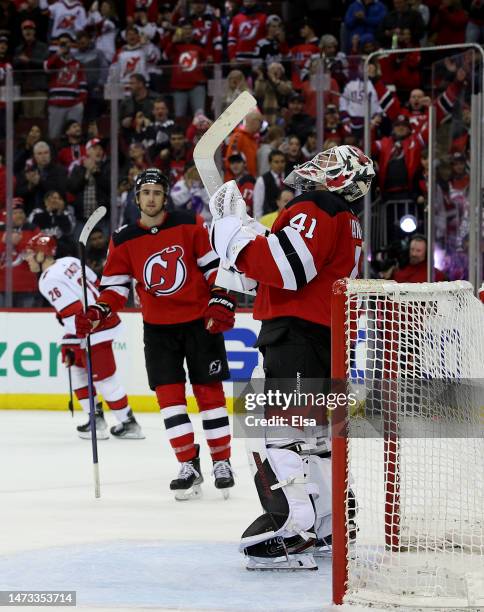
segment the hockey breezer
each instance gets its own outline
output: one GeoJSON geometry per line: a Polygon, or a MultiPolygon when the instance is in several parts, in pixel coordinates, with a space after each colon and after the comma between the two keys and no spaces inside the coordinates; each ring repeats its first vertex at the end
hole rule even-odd
{"type": "MultiPolygon", "coordinates": [[[[259,283],[252,316],[262,322],[257,344],[264,356],[265,390],[292,392],[304,378],[323,382],[316,392],[325,392],[324,381],[331,378],[331,296],[334,282],[345,277],[358,276],[363,237],[355,207],[359,198],[368,193],[375,173],[371,160],[357,147],[343,145],[318,153],[313,159],[293,170],[284,182],[302,193],[287,204],[277,218],[268,234],[253,220],[238,213],[244,208],[240,193],[234,181],[227,182],[211,197],[210,204],[213,219],[210,231],[211,242],[224,267],[236,270],[259,283]]],[[[281,427],[281,432],[261,440],[249,440],[248,447],[255,485],[264,511],[243,533],[240,548],[248,557],[248,569],[315,569],[315,542],[319,551],[331,549],[332,534],[331,477],[331,446],[323,413],[320,426],[309,433],[294,427],[281,427]]],[[[357,500],[353,502],[350,531],[354,534],[357,529],[357,500]]]]}

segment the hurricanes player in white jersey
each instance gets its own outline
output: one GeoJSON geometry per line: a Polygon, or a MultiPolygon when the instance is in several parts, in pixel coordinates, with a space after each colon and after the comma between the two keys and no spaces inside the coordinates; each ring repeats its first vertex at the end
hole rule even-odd
{"type": "MultiPolygon", "coordinates": [[[[39,284],[39,291],[55,309],[57,318],[66,332],[62,340],[62,359],[64,364],[71,368],[74,391],[84,412],[89,415],[88,380],[86,366],[86,353],[75,331],[75,315],[83,309],[82,298],[82,280],[80,260],[74,257],[65,257],[55,260],[57,242],[54,237],[39,233],[27,243],[25,257],[32,272],[40,273],[39,284]]],[[[118,423],[109,430],[114,437],[128,439],[143,439],[144,435],[131,410],[125,390],[117,373],[112,344],[121,330],[121,322],[117,314],[112,314],[91,334],[92,369],[95,388],[101,392],[118,423]]],[[[98,439],[105,439],[109,437],[101,403],[96,395],[96,429],[98,439]]],[[[90,268],[86,266],[88,304],[93,304],[98,296],[97,283],[97,276],[90,268]]],[[[90,420],[85,424],[77,426],[80,437],[90,439],[90,420]]]]}

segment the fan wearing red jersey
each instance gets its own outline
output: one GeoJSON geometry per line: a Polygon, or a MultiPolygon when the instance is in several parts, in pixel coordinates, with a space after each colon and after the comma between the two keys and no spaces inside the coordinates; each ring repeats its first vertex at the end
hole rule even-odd
{"type": "MultiPolygon", "coordinates": [[[[85,347],[81,347],[81,339],[76,336],[75,323],[75,315],[83,310],[82,296],[81,267],[80,260],[74,257],[63,257],[55,259],[57,240],[52,236],[40,233],[31,238],[26,246],[25,257],[32,273],[40,273],[38,284],[40,293],[54,307],[58,321],[63,325],[65,334],[61,346],[62,362],[71,369],[73,386],[77,398],[84,412],[89,416],[88,378],[85,347]]],[[[119,335],[122,325],[118,316],[114,314],[105,320],[103,325],[98,327],[91,338],[93,377],[95,384],[94,393],[98,389],[118,422],[110,431],[113,436],[121,439],[143,439],[144,435],[131,410],[126,392],[118,374],[112,346],[112,342],[119,335]]],[[[109,438],[102,408],[102,402],[96,398],[96,428],[98,440],[109,438]]],[[[98,277],[90,268],[86,268],[88,287],[88,303],[93,304],[99,293],[96,286],[98,277]]],[[[90,424],[89,420],[85,424],[77,426],[80,438],[91,439],[90,424]]]]}
{"type": "MultiPolygon", "coordinates": [[[[301,379],[329,379],[331,375],[331,298],[333,282],[345,277],[354,278],[358,275],[362,242],[362,232],[353,202],[368,193],[374,173],[372,161],[354,146],[337,146],[320,153],[311,160],[295,168],[284,181],[287,185],[304,192],[287,204],[274,223],[270,233],[266,233],[252,220],[248,221],[238,214],[241,197],[234,182],[225,183],[211,198],[210,207],[214,218],[211,228],[211,242],[225,268],[232,268],[259,282],[253,317],[262,321],[261,330],[256,344],[264,355],[265,390],[293,392],[301,379]]],[[[323,426],[318,433],[320,444],[315,444],[308,461],[302,458],[301,431],[287,426],[278,438],[266,438],[265,443],[252,448],[248,458],[253,466],[255,482],[265,513],[250,525],[242,536],[241,549],[249,558],[248,569],[312,569],[316,567],[313,556],[308,551],[315,535],[324,545],[331,542],[330,449],[323,426]],[[267,496],[267,482],[272,483],[273,494],[267,496]]]]}
{"type": "Polygon", "coordinates": [[[135,182],[135,197],[141,213],[140,222],[120,228],[112,236],[101,283],[101,294],[94,305],[76,317],[76,331],[82,335],[93,332],[106,317],[124,307],[132,280],[136,280],[136,290],[140,300],[144,326],[144,341],[146,366],[150,388],[155,391],[170,442],[180,464],[180,473],[169,485],[179,500],[198,495],[203,478],[200,470],[199,445],[195,444],[193,427],[186,408],[184,359],[186,361],[190,380],[201,413],[204,431],[211,455],[216,486],[227,494],[234,481],[230,463],[231,436],[222,381],[230,377],[222,332],[232,328],[235,320],[235,300],[223,290],[212,285],[218,268],[219,258],[211,248],[207,232],[200,216],[188,211],[166,211],[166,203],[169,187],[168,179],[157,168],[148,168],[138,175],[135,182]]]}

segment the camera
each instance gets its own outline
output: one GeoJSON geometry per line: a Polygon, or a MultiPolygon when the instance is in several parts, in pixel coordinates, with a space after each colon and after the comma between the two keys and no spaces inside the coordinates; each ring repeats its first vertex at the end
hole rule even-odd
{"type": "Polygon", "coordinates": [[[379,249],[375,253],[371,264],[374,276],[378,277],[379,273],[386,272],[395,266],[402,268],[408,265],[408,247],[406,243],[407,242],[395,241],[388,245],[379,249]]]}

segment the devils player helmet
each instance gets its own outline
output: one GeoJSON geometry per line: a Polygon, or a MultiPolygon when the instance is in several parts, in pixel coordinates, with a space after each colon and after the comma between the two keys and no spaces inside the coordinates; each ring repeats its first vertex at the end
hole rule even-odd
{"type": "Polygon", "coordinates": [[[56,253],[57,246],[57,242],[56,237],[41,233],[40,233],[33,236],[28,242],[25,248],[25,252],[42,253],[47,257],[54,257],[56,253]]]}
{"type": "Polygon", "coordinates": [[[156,184],[162,186],[165,194],[165,200],[169,192],[169,179],[157,168],[147,168],[137,175],[135,181],[135,201],[139,208],[139,196],[142,186],[146,184],[156,184]]]}
{"type": "Polygon", "coordinates": [[[318,154],[306,163],[295,167],[293,171],[285,178],[284,183],[292,187],[307,190],[315,189],[317,185],[323,185],[328,191],[332,191],[341,195],[348,201],[353,201],[367,194],[370,188],[372,179],[375,175],[373,163],[358,147],[347,145],[341,145],[329,149],[318,154]]]}

